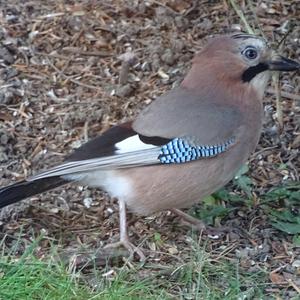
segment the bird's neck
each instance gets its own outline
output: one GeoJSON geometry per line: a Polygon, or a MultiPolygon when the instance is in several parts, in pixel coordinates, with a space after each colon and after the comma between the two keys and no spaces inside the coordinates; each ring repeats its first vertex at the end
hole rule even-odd
{"type": "Polygon", "coordinates": [[[212,65],[199,65],[195,64],[191,69],[181,84],[182,87],[202,95],[207,99],[216,100],[221,103],[224,100],[227,104],[239,106],[241,110],[247,111],[251,107],[261,107],[263,95],[270,77],[269,72],[263,72],[255,77],[249,82],[243,82],[238,74],[229,76],[227,70],[212,68],[212,65]],[[199,68],[201,68],[201,73],[199,69],[199,68]]]}

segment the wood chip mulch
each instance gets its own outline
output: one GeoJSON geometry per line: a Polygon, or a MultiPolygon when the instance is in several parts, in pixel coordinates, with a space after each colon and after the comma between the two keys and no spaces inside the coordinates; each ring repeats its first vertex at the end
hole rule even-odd
{"type": "MultiPolygon", "coordinates": [[[[147,1],[130,0],[86,1],[25,1],[9,0],[1,5],[0,26],[0,186],[4,186],[62,161],[65,155],[81,144],[117,123],[134,117],[139,110],[165,91],[170,89],[180,82],[189,66],[194,53],[200,49],[209,36],[241,28],[241,23],[228,1],[151,0],[147,1]]],[[[260,197],[273,188],[292,182],[299,185],[300,109],[300,75],[295,73],[281,75],[283,129],[277,122],[275,94],[274,88],[270,86],[265,98],[265,125],[259,145],[249,161],[249,175],[253,182],[253,196],[257,201],[253,207],[241,206],[221,221],[223,225],[244,228],[242,233],[227,235],[218,240],[204,238],[207,249],[216,258],[223,256],[240,261],[240,266],[253,272],[261,267],[270,271],[270,291],[285,288],[288,298],[300,291],[299,266],[294,263],[300,260],[300,250],[294,246],[289,235],[280,232],[271,226],[265,213],[260,208],[260,197]]],[[[37,196],[2,210],[0,214],[1,237],[10,248],[18,243],[16,254],[21,254],[36,236],[44,235],[39,247],[38,255],[45,256],[54,242],[64,255],[96,252],[104,245],[117,239],[118,233],[118,204],[99,191],[72,184],[37,196]]],[[[191,244],[187,228],[177,225],[179,220],[167,211],[144,219],[130,215],[130,230],[132,241],[145,249],[150,261],[162,264],[178,263],[188,258],[191,244]],[[162,241],[158,246],[154,239],[158,232],[162,241]]],[[[299,1],[254,1],[255,8],[243,1],[238,1],[250,24],[259,24],[269,41],[279,42],[290,29],[285,41],[284,54],[299,61],[300,47],[299,1]]],[[[82,255],[78,263],[85,261],[87,255],[82,255]]]]}

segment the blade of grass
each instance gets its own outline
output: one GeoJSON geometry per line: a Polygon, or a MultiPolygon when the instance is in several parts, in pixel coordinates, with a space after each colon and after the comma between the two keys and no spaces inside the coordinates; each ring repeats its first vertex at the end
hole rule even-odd
{"type": "Polygon", "coordinates": [[[236,13],[244,24],[245,30],[246,28],[247,33],[252,34],[254,34],[254,30],[251,27],[246,19],[245,15],[244,14],[240,8],[239,7],[234,0],[229,0],[232,6],[236,13]]]}

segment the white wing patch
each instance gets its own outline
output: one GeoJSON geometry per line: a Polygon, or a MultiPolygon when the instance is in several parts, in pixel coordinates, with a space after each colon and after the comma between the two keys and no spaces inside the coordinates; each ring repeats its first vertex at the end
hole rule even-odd
{"type": "Polygon", "coordinates": [[[156,146],[149,144],[143,143],[140,139],[138,135],[134,135],[121,141],[121,142],[116,143],[115,146],[118,150],[116,150],[116,154],[121,154],[131,152],[148,149],[154,148],[156,146]]]}

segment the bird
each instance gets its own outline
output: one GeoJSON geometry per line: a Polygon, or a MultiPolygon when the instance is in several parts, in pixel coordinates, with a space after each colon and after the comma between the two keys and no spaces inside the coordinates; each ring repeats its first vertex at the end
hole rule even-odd
{"type": "Polygon", "coordinates": [[[119,203],[120,239],[114,246],[124,246],[132,253],[138,254],[141,260],[145,258],[143,252],[131,243],[128,236],[126,220],[126,210],[144,216],[169,209],[191,223],[198,222],[205,230],[205,224],[180,210],[189,207],[216,191],[231,180],[257,146],[262,129],[263,115],[263,97],[272,71],[296,71],[300,69],[300,63],[280,55],[270,48],[264,38],[255,35],[239,32],[214,37],[194,56],[191,67],[179,86],[158,97],[142,110],[134,119],[112,127],[101,135],[87,142],[70,154],[62,164],[0,189],[0,208],[29,197],[71,182],[102,189],[112,197],[117,198],[119,203]]]}

